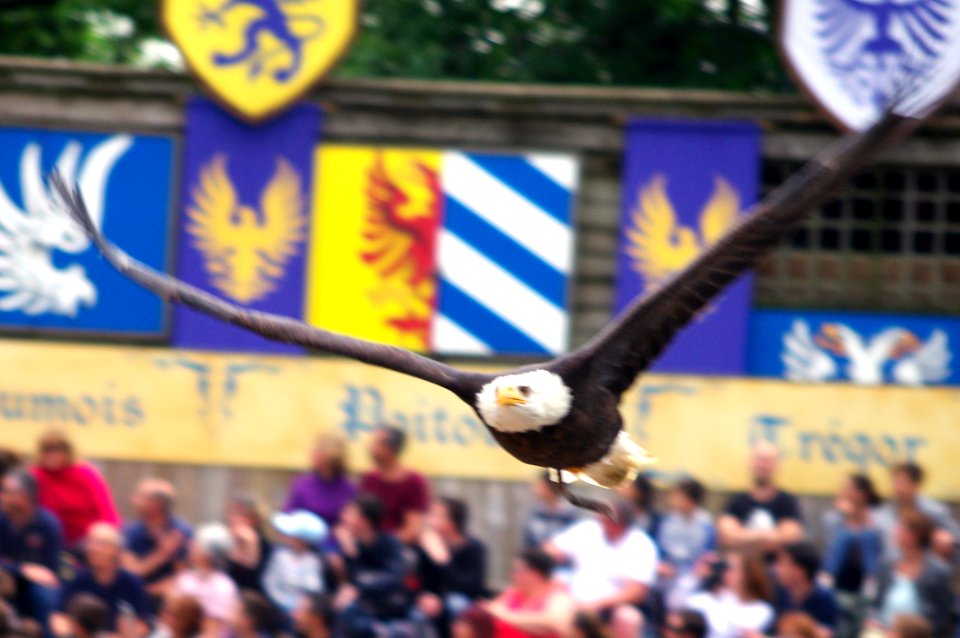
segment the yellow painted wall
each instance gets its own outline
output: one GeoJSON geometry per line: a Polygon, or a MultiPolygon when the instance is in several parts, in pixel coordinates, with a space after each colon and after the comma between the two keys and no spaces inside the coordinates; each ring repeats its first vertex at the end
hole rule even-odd
{"type": "MultiPolygon", "coordinates": [[[[358,442],[377,422],[386,421],[406,426],[410,434],[409,462],[432,475],[471,478],[526,479],[534,472],[496,447],[472,411],[449,393],[417,380],[356,363],[324,358],[289,358],[216,354],[161,349],[0,341],[0,444],[29,451],[37,435],[49,426],[63,427],[74,436],[84,456],[163,462],[301,468],[313,434],[325,428],[338,428],[358,442]]],[[[930,492],[941,497],[960,497],[960,473],[956,468],[960,439],[960,390],[953,388],[919,389],[838,385],[797,385],[782,381],[650,375],[628,393],[622,409],[631,432],[661,459],[658,472],[691,472],[718,490],[744,487],[749,444],[760,436],[773,439],[783,451],[783,484],[805,493],[831,493],[845,473],[864,469],[881,479],[888,464],[911,457],[928,467],[930,492]]],[[[354,462],[363,467],[362,448],[356,447],[354,462]]]]}

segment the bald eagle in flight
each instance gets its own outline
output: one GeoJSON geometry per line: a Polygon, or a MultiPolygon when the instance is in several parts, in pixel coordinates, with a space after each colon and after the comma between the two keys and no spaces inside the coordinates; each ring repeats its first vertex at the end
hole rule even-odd
{"type": "MultiPolygon", "coordinates": [[[[82,226],[115,269],[169,301],[185,304],[220,319],[272,339],[354,359],[416,377],[448,390],[472,407],[503,449],[521,461],[560,472],[567,471],[609,488],[629,480],[649,456],[623,432],[619,404],[622,395],[670,342],[676,333],[738,276],[756,264],[757,260],[881,149],[921,122],[933,109],[920,116],[901,115],[891,108],[870,129],[846,137],[824,151],[736,222],[690,264],[635,301],[586,344],[549,362],[521,367],[498,375],[464,371],[398,347],[375,343],[315,328],[290,318],[245,309],[139,263],[105,239],[90,219],[80,192],[55,174],[51,177],[70,214],[82,226]]],[[[605,504],[576,496],[558,481],[558,489],[574,504],[609,513],[605,504]]]]}

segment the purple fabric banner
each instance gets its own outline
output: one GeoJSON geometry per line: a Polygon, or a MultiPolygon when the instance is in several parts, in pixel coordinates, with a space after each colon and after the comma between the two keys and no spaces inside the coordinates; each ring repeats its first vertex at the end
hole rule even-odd
{"type": "MultiPolygon", "coordinates": [[[[615,308],[618,313],[636,297],[651,290],[679,270],[720,237],[732,221],[757,199],[760,153],[760,131],[754,124],[743,122],[715,122],[641,119],[631,122],[627,134],[615,308]]],[[[739,280],[679,334],[651,369],[662,372],[739,375],[744,373],[747,325],[753,283],[749,276],[739,280]]]]}
{"type": "MultiPolygon", "coordinates": [[[[179,236],[178,274],[182,279],[229,300],[250,308],[299,318],[303,316],[306,248],[309,229],[314,150],[318,140],[323,114],[318,108],[303,104],[263,126],[251,126],[236,120],[207,99],[196,98],[187,105],[182,207],[179,236]]],[[[174,343],[175,347],[218,350],[298,353],[300,349],[270,341],[177,305],[174,320],[174,343]]]]}

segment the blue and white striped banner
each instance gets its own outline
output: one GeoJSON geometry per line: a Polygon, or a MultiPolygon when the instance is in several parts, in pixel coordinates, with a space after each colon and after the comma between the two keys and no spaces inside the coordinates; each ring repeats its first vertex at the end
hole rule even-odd
{"type": "Polygon", "coordinates": [[[572,270],[574,233],[572,219],[573,196],[578,184],[578,162],[573,156],[550,154],[504,155],[449,152],[444,155],[442,181],[445,198],[445,219],[439,242],[440,283],[438,309],[433,328],[433,348],[435,352],[463,354],[557,354],[567,349],[569,320],[568,305],[568,282],[572,270]]]}

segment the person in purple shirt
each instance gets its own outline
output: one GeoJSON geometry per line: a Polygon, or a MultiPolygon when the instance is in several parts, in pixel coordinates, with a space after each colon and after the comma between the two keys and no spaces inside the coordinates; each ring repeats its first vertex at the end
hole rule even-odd
{"type": "Polygon", "coordinates": [[[322,518],[331,529],[339,522],[341,510],[356,497],[357,489],[353,482],[348,478],[347,455],[347,441],[341,436],[334,433],[323,433],[317,437],[311,453],[311,467],[310,471],[300,475],[293,481],[283,511],[307,510],[322,518]]]}

